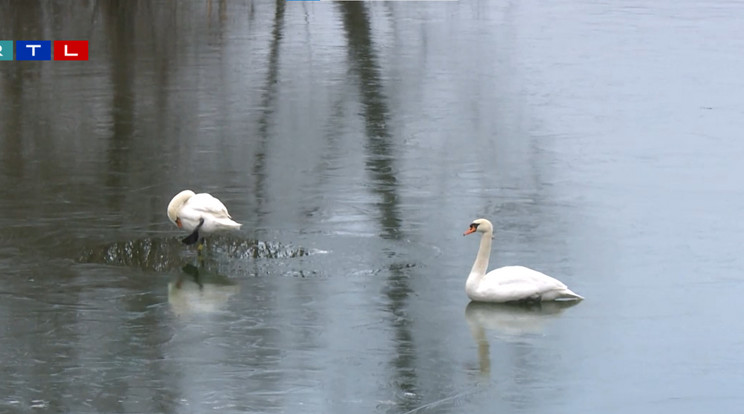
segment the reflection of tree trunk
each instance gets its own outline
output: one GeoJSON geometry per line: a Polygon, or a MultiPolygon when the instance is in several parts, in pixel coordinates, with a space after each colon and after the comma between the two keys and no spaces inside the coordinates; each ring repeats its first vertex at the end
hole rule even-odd
{"type": "MultiPolygon", "coordinates": [[[[391,135],[387,128],[389,111],[382,88],[380,70],[372,42],[370,25],[366,7],[363,3],[353,2],[339,2],[338,6],[342,12],[352,68],[359,75],[359,84],[366,130],[366,169],[370,174],[373,191],[382,198],[379,202],[381,235],[387,239],[400,239],[400,223],[394,161],[395,153],[391,135]]],[[[407,276],[401,267],[394,265],[390,267],[387,293],[389,300],[389,311],[393,319],[396,351],[393,363],[396,371],[396,381],[403,392],[417,394],[417,386],[418,380],[415,368],[415,357],[417,353],[410,327],[411,321],[405,317],[408,297],[411,292],[407,276]]],[[[417,400],[406,398],[400,403],[403,408],[409,410],[416,406],[417,400]]]]}
{"type": "MultiPolygon", "coordinates": [[[[221,26],[224,24],[227,18],[227,4],[226,0],[218,0],[218,18],[221,26]]],[[[207,0],[207,15],[210,22],[212,17],[213,11],[213,0],[207,0]]]]}
{"type": "Polygon", "coordinates": [[[2,149],[0,153],[2,156],[0,164],[3,170],[3,175],[15,178],[20,178],[24,175],[25,165],[25,158],[23,155],[23,135],[22,130],[23,108],[22,104],[23,88],[21,65],[12,65],[15,67],[5,73],[3,77],[8,78],[13,78],[1,84],[7,86],[3,92],[3,96],[8,97],[8,101],[18,103],[13,105],[7,105],[8,114],[5,118],[6,131],[2,135],[2,149]]]}
{"type": "MultiPolygon", "coordinates": [[[[10,98],[3,107],[9,110],[9,114],[4,117],[7,130],[2,136],[2,156],[0,164],[6,175],[17,178],[22,177],[26,168],[25,158],[23,154],[23,129],[24,109],[23,105],[24,81],[26,76],[36,70],[29,66],[10,62],[2,62],[4,69],[0,72],[6,81],[0,83],[5,89],[2,96],[10,98]],[[15,104],[8,105],[8,101],[15,104]]],[[[41,20],[44,11],[40,8],[40,2],[11,2],[4,2],[0,16],[0,25],[5,28],[12,28],[10,33],[6,33],[8,39],[44,39],[41,20]]],[[[3,35],[3,40],[7,38],[3,35]]]]}
{"type": "Polygon", "coordinates": [[[372,43],[369,19],[365,4],[358,2],[340,2],[339,6],[342,12],[347,37],[351,63],[354,70],[359,74],[360,86],[367,138],[366,150],[367,154],[366,166],[372,177],[372,188],[382,199],[378,204],[381,214],[382,237],[399,240],[400,223],[394,161],[395,152],[391,136],[387,128],[389,110],[387,106],[380,79],[380,70],[372,43]]]}
{"type": "Polygon", "coordinates": [[[107,156],[108,164],[108,173],[106,179],[106,187],[114,191],[109,194],[109,207],[116,209],[123,204],[121,189],[125,187],[122,182],[129,172],[130,166],[131,137],[133,132],[134,104],[133,92],[134,76],[133,53],[134,35],[134,18],[137,8],[137,2],[112,0],[114,1],[100,2],[106,31],[109,39],[111,54],[111,81],[113,89],[111,113],[112,119],[112,129],[107,156]]]}
{"type": "Polygon", "coordinates": [[[262,113],[258,120],[259,128],[259,141],[253,165],[253,174],[256,180],[255,191],[254,189],[257,207],[256,215],[260,217],[264,215],[263,206],[267,192],[266,191],[266,159],[267,147],[269,136],[269,121],[274,111],[274,103],[276,96],[276,84],[278,79],[279,67],[279,48],[283,35],[283,28],[286,0],[277,0],[271,42],[269,50],[267,77],[261,102],[262,113]]]}
{"type": "MultiPolygon", "coordinates": [[[[397,374],[396,382],[402,391],[413,394],[417,394],[417,384],[418,380],[415,369],[415,357],[417,353],[413,336],[409,328],[411,321],[404,316],[407,311],[407,299],[411,292],[406,275],[400,266],[392,265],[389,270],[390,276],[387,283],[389,287],[387,294],[389,301],[388,309],[393,321],[393,326],[395,334],[394,342],[396,351],[393,363],[397,374]]],[[[411,410],[417,405],[417,401],[406,397],[402,402],[404,409],[411,410]]]]}

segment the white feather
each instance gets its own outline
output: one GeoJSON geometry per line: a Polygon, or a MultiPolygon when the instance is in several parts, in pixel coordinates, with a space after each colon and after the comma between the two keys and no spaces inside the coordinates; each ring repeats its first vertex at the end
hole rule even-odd
{"type": "Polygon", "coordinates": [[[509,266],[498,268],[486,273],[489,261],[493,228],[491,222],[485,219],[476,219],[465,234],[476,232],[482,233],[480,245],[477,257],[466,282],[466,293],[471,300],[481,302],[493,302],[498,303],[527,300],[542,301],[549,301],[563,299],[580,300],[584,298],[573,292],[562,282],[541,272],[522,266],[509,266]]]}
{"type": "Polygon", "coordinates": [[[203,218],[204,222],[199,230],[199,233],[208,234],[223,230],[238,229],[242,226],[231,219],[227,209],[221,201],[207,193],[202,193],[196,194],[190,190],[185,190],[174,196],[170,203],[167,210],[169,219],[175,224],[181,223],[180,227],[190,232],[194,230],[203,218]]]}

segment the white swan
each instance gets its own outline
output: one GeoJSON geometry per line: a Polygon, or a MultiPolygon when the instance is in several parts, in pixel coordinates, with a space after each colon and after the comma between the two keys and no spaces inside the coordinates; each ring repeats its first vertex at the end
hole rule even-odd
{"type": "MultiPolygon", "coordinates": [[[[167,209],[168,218],[177,226],[192,233],[181,241],[186,244],[193,244],[200,240],[200,231],[203,236],[219,231],[234,229],[239,229],[242,225],[232,220],[223,202],[207,193],[196,194],[190,190],[184,190],[177,194],[170,202],[167,209]]],[[[200,242],[199,246],[200,250],[202,246],[200,242]]]]}
{"type": "Polygon", "coordinates": [[[565,284],[553,278],[538,271],[521,266],[509,266],[498,268],[486,273],[490,255],[493,227],[490,221],[483,219],[478,219],[473,221],[463,235],[467,235],[476,232],[482,233],[479,250],[476,259],[466,282],[466,292],[471,301],[501,303],[519,301],[548,301],[564,299],[571,300],[582,300],[583,297],[569,290],[565,284]]]}

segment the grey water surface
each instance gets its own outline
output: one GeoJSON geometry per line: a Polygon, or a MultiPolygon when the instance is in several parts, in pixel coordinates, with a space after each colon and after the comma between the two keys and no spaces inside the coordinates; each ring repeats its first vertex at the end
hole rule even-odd
{"type": "Polygon", "coordinates": [[[740,302],[744,294],[744,138],[744,5],[733,1],[534,1],[463,0],[458,2],[102,1],[0,2],[0,40],[89,40],[89,61],[0,61],[0,413],[661,413],[739,412],[744,404],[744,329],[740,302]],[[478,248],[477,236],[461,237],[470,221],[489,217],[496,229],[490,267],[524,264],[559,278],[587,300],[573,306],[516,307],[469,304],[463,287],[478,248]],[[244,229],[209,239],[203,262],[178,240],[185,235],[168,221],[165,211],[170,198],[185,187],[219,197],[244,229]]]}

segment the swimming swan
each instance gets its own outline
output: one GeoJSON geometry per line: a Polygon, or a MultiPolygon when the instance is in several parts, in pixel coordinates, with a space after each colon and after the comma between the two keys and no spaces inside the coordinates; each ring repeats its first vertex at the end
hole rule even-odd
{"type": "Polygon", "coordinates": [[[466,292],[471,301],[502,303],[506,302],[525,301],[582,300],[583,297],[569,290],[566,285],[558,280],[533,269],[521,266],[509,266],[498,268],[486,273],[489,261],[493,231],[492,223],[485,219],[478,219],[473,221],[463,235],[478,232],[482,233],[478,254],[466,282],[466,292]]]}

